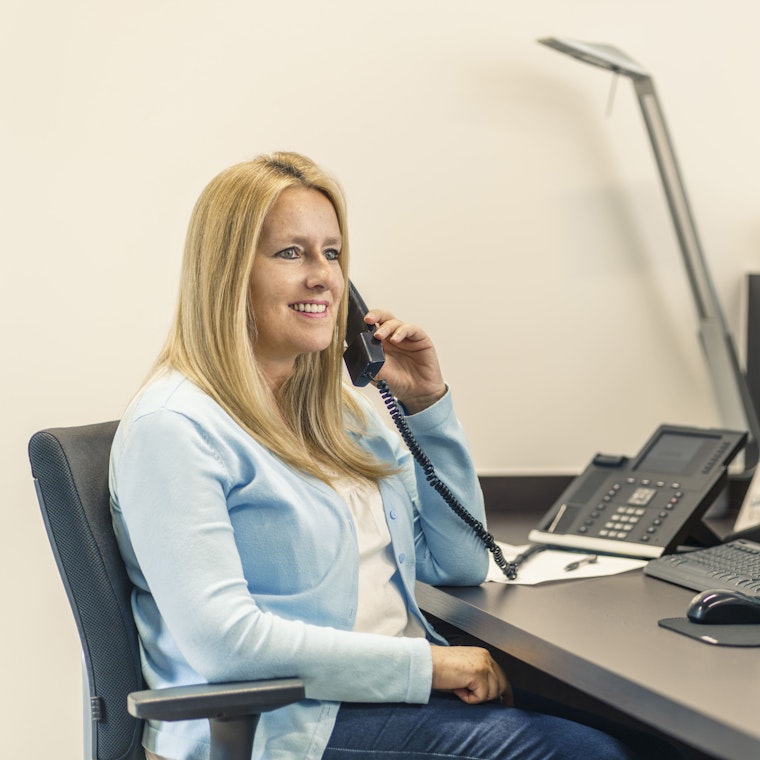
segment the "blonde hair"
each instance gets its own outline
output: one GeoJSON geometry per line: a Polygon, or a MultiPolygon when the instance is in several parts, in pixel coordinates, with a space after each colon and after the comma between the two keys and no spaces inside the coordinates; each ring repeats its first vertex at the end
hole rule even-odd
{"type": "Polygon", "coordinates": [[[310,159],[295,153],[278,152],[235,165],[221,172],[203,190],[192,212],[185,247],[176,315],[167,340],[153,369],[175,368],[220,404],[247,432],[287,464],[329,483],[335,475],[359,476],[376,480],[394,471],[390,463],[382,463],[355,443],[346,429],[361,430],[366,418],[343,384],[341,367],[347,306],[348,244],[345,202],[339,185],[310,159]],[[299,355],[291,375],[275,393],[260,370],[251,344],[257,329],[250,297],[252,265],[264,220],[280,194],[289,187],[307,187],[325,195],[334,207],[343,241],[339,260],[345,287],[331,344],[323,351],[299,355]]]}

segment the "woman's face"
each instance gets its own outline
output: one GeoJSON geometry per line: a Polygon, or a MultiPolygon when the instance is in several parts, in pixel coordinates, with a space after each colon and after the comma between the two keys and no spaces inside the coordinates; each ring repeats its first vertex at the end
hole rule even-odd
{"type": "Polygon", "coordinates": [[[251,297],[257,332],[253,345],[257,359],[270,382],[275,388],[289,375],[298,354],[323,350],[331,344],[344,285],[339,259],[342,240],[335,210],[326,196],[315,190],[295,186],[282,192],[266,217],[254,258],[251,281],[251,297]]]}

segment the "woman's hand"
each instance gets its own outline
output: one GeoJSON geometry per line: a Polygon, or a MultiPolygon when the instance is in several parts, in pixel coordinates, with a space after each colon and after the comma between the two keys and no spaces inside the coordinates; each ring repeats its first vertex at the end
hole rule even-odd
{"type": "Polygon", "coordinates": [[[403,322],[396,318],[389,312],[378,309],[371,309],[365,317],[365,322],[377,325],[374,336],[381,342],[386,355],[386,362],[376,378],[386,380],[392,392],[412,414],[421,411],[436,402],[445,394],[446,390],[434,346],[428,334],[419,326],[403,322]]]}
{"type": "Polygon", "coordinates": [[[453,692],[463,701],[469,704],[476,704],[501,698],[502,704],[510,707],[514,702],[511,688],[504,672],[487,650],[478,647],[464,646],[447,647],[431,645],[433,672],[432,689],[453,692]]]}

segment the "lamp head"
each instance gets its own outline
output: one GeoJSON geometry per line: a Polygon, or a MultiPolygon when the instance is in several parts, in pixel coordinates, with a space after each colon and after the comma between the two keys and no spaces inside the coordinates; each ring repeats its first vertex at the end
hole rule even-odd
{"type": "Polygon", "coordinates": [[[583,42],[563,37],[546,37],[538,40],[538,42],[582,61],[635,79],[649,78],[650,74],[635,61],[618,49],[612,46],[604,44],[583,42]]]}

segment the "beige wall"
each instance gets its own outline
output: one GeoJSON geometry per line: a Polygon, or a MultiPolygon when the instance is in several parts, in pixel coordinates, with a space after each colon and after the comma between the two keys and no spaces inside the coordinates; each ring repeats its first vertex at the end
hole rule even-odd
{"type": "Polygon", "coordinates": [[[382,4],[342,0],[275,2],[67,2],[6,0],[0,11],[2,254],[0,284],[4,353],[0,392],[5,432],[0,441],[4,488],[0,557],[4,613],[0,714],[5,715],[7,756],[69,760],[81,757],[80,684],[77,640],[39,518],[25,453],[28,436],[37,428],[116,418],[151,362],[170,319],[186,219],[199,190],[220,168],[259,152],[287,147],[308,153],[340,176],[350,200],[355,280],[369,302],[426,325],[435,337],[481,472],[576,472],[596,450],[633,454],[657,423],[719,424],[697,339],[695,314],[652,156],[629,81],[620,80],[612,114],[604,116],[611,76],[536,44],[535,38],[555,34],[618,45],[652,72],[671,128],[710,267],[737,342],[743,343],[744,275],[758,268],[760,255],[758,70],[760,9],[754,0],[512,1],[388,0],[382,4]]]}

